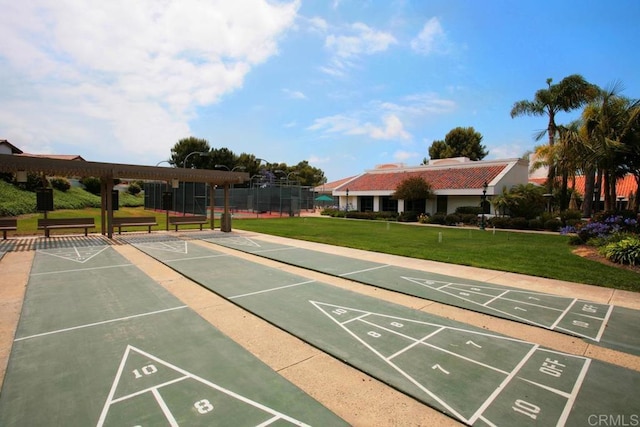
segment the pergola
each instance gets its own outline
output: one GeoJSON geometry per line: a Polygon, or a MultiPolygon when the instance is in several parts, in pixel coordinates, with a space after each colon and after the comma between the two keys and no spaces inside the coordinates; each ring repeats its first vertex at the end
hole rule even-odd
{"type": "Polygon", "coordinates": [[[224,188],[224,211],[221,223],[221,231],[231,232],[231,225],[229,209],[229,191],[230,185],[249,181],[249,174],[244,172],[234,172],[215,170],[196,169],[150,166],[58,159],[39,156],[0,154],[0,172],[7,173],[30,172],[47,176],[84,177],[95,177],[101,180],[101,194],[102,234],[112,238],[113,234],[113,218],[112,199],[113,183],[116,178],[163,181],[167,182],[168,187],[179,181],[188,182],[199,182],[209,184],[210,191],[211,229],[214,229],[214,198],[216,185],[224,188]]]}

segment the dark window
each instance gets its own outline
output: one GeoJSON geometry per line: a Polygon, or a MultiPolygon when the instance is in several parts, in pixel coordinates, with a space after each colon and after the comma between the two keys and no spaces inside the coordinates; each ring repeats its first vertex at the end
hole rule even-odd
{"type": "Polygon", "coordinates": [[[388,196],[384,196],[380,198],[380,205],[381,211],[386,212],[397,212],[398,210],[398,201],[388,196]]]}
{"type": "Polygon", "coordinates": [[[360,211],[362,212],[373,211],[373,206],[374,200],[373,196],[361,196],[359,199],[360,211]]]}
{"type": "Polygon", "coordinates": [[[436,212],[439,213],[447,213],[447,205],[448,197],[444,195],[438,195],[437,198],[437,207],[436,212]]]}

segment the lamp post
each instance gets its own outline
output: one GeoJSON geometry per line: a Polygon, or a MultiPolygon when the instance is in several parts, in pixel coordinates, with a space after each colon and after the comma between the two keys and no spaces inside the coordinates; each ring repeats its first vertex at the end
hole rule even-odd
{"type": "Polygon", "coordinates": [[[187,164],[187,160],[193,155],[203,156],[208,156],[209,154],[209,152],[201,152],[195,151],[197,152],[192,152],[188,154],[187,155],[183,161],[183,168],[186,168],[187,164]]]}
{"type": "MultiPolygon", "coordinates": [[[[349,200],[349,190],[347,187],[346,192],[346,199],[345,208],[345,212],[348,212],[349,200]]],[[[346,215],[345,216],[346,218],[346,215]]]]}
{"type": "Polygon", "coordinates": [[[481,199],[481,213],[482,213],[480,229],[485,231],[485,211],[486,195],[488,184],[486,181],[483,184],[483,189],[481,199]]]}

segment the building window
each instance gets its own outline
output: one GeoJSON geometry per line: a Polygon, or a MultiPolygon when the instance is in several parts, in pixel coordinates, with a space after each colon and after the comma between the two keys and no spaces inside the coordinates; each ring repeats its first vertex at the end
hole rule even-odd
{"type": "Polygon", "coordinates": [[[380,197],[380,210],[383,212],[398,212],[398,201],[395,199],[393,199],[389,196],[382,196],[384,197],[380,197]]]}
{"type": "Polygon", "coordinates": [[[373,211],[374,200],[373,196],[361,196],[359,199],[360,211],[362,212],[373,211]]]}
{"type": "Polygon", "coordinates": [[[448,205],[447,207],[448,197],[445,195],[438,195],[437,197],[437,201],[436,212],[439,213],[447,213],[448,211],[448,205]]]}

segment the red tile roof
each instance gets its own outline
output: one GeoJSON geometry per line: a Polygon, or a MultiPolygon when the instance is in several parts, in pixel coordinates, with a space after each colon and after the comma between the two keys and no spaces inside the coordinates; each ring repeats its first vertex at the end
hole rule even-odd
{"type": "Polygon", "coordinates": [[[68,155],[46,154],[38,154],[22,153],[21,156],[32,157],[47,158],[65,160],[77,160],[86,161],[79,155],[68,155]]]}
{"type": "MultiPolygon", "coordinates": [[[[637,193],[638,187],[634,175],[628,174],[623,178],[618,180],[616,184],[616,193],[618,197],[623,197],[627,200],[631,193],[637,193]]],[[[584,196],[585,190],[585,177],[581,175],[575,177],[575,188],[580,194],[584,196]]],[[[546,178],[529,178],[529,182],[543,186],[546,182],[546,178]]],[[[569,180],[569,188],[574,188],[571,177],[569,180]]],[[[600,198],[604,199],[604,191],[602,188],[601,191],[600,198]]]]}
{"type": "Polygon", "coordinates": [[[481,189],[485,181],[489,183],[505,170],[507,163],[498,165],[481,166],[458,168],[454,167],[419,171],[418,170],[387,172],[368,172],[335,188],[336,190],[343,191],[347,188],[351,191],[394,191],[403,180],[410,177],[421,177],[430,184],[433,191],[449,189],[481,189]]]}

